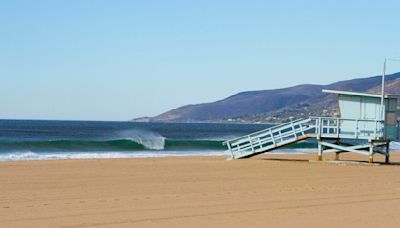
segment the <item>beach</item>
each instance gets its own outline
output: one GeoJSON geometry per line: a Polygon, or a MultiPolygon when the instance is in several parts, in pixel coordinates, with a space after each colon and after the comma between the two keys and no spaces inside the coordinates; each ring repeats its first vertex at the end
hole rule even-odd
{"type": "MultiPolygon", "coordinates": [[[[176,157],[125,159],[14,161],[0,163],[0,227],[339,227],[397,227],[400,222],[398,214],[400,210],[400,155],[395,153],[391,157],[393,165],[369,165],[365,163],[342,163],[314,162],[316,154],[292,155],[265,155],[243,160],[227,161],[225,157],[176,157]]],[[[364,156],[353,155],[349,154],[341,158],[367,160],[364,156]]],[[[332,159],[333,155],[326,155],[324,159],[332,159]]],[[[384,161],[377,154],[376,161],[384,161]]]]}

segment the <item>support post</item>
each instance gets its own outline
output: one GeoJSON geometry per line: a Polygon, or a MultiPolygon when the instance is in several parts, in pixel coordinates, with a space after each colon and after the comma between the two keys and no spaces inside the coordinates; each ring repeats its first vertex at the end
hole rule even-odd
{"type": "Polygon", "coordinates": [[[373,163],[373,151],[374,147],[373,142],[370,143],[369,152],[369,157],[368,161],[369,163],[373,163]]]}
{"type": "Polygon", "coordinates": [[[387,165],[390,161],[390,141],[388,141],[386,145],[386,153],[385,162],[387,165]]]}
{"type": "Polygon", "coordinates": [[[318,154],[317,161],[322,161],[322,151],[323,149],[321,144],[319,140],[318,142],[318,154]]]}
{"type": "Polygon", "coordinates": [[[340,160],[339,157],[340,153],[338,152],[336,152],[335,155],[335,159],[336,161],[340,160]]]}
{"type": "MultiPolygon", "coordinates": [[[[335,152],[335,160],[338,161],[339,159],[340,152],[339,154],[339,152],[335,152]]],[[[340,145],[340,141],[338,140],[336,140],[336,144],[339,145],[340,145]]]]}

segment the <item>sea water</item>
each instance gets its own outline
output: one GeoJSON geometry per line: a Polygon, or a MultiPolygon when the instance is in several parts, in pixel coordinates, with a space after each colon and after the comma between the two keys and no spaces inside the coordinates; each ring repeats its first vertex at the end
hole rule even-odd
{"type": "MultiPolygon", "coordinates": [[[[48,121],[26,120],[0,120],[0,161],[13,160],[33,160],[111,158],[133,158],[179,156],[215,156],[228,155],[226,147],[221,144],[225,140],[247,134],[267,128],[272,125],[248,124],[219,124],[197,123],[144,123],[122,122],[78,121],[48,121]]],[[[316,145],[313,141],[292,145],[288,148],[282,148],[274,153],[302,153],[315,151],[316,145]]]]}
{"type": "Polygon", "coordinates": [[[225,155],[226,148],[222,145],[222,141],[268,127],[264,125],[205,124],[187,123],[144,123],[122,122],[80,121],[48,121],[26,120],[0,120],[0,161],[11,160],[36,160],[61,159],[118,158],[160,157],[173,156],[212,156],[225,155]]]}

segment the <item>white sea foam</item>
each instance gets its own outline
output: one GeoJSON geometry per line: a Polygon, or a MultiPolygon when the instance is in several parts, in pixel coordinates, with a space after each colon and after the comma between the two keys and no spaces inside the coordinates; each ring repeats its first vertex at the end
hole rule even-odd
{"type": "Polygon", "coordinates": [[[24,152],[0,153],[0,161],[30,160],[53,160],[76,159],[99,159],[122,158],[136,158],[159,157],[167,157],[190,156],[224,156],[228,154],[223,151],[178,151],[152,152],[146,151],[124,152],[55,152],[37,153],[29,151],[22,151],[24,152]]]}
{"type": "Polygon", "coordinates": [[[132,130],[128,130],[124,131],[118,133],[118,138],[121,138],[131,140],[136,142],[144,146],[145,148],[153,150],[163,150],[165,146],[165,138],[161,135],[158,133],[147,130],[141,129],[136,129],[132,130]]]}
{"type": "Polygon", "coordinates": [[[391,151],[395,151],[400,152],[400,142],[391,142],[390,145],[390,149],[391,151]]]}

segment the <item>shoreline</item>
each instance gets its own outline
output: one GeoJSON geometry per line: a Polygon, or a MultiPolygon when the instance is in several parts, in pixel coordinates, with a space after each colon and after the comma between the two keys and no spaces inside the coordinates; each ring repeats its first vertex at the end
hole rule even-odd
{"type": "MultiPolygon", "coordinates": [[[[81,159],[113,159],[124,158],[128,159],[133,158],[153,158],[176,157],[199,157],[222,156],[230,157],[230,153],[225,150],[160,150],[152,151],[148,150],[138,151],[81,151],[83,152],[75,151],[53,152],[33,152],[29,151],[23,152],[18,152],[0,153],[0,162],[9,161],[15,161],[24,160],[28,161],[43,160],[58,160],[81,159]]],[[[290,149],[290,148],[274,152],[270,152],[270,154],[304,154],[313,153],[315,149],[307,148],[300,148],[290,149]]]]}
{"type": "MultiPolygon", "coordinates": [[[[49,152],[13,152],[0,154],[0,164],[6,162],[31,161],[54,161],[77,160],[97,160],[120,159],[140,159],[187,158],[219,157],[227,159],[231,158],[229,152],[225,151],[208,150],[194,151],[187,150],[189,151],[157,151],[157,153],[151,154],[147,151],[140,152],[120,151],[104,151],[92,152],[88,151],[80,152],[59,152],[55,153],[49,152]],[[10,156],[13,158],[7,159],[2,159],[1,156],[10,156]]],[[[255,159],[266,157],[280,156],[284,159],[287,155],[289,157],[298,156],[304,156],[309,157],[312,161],[317,155],[317,151],[313,148],[286,148],[281,151],[271,152],[259,155],[255,159]]],[[[360,155],[355,155],[353,153],[340,155],[350,158],[359,158],[360,161],[366,160],[366,156],[360,155]]],[[[400,151],[394,150],[396,151],[391,151],[391,155],[397,157],[397,153],[400,157],[400,151]]],[[[327,157],[333,161],[332,153],[324,153],[324,157],[327,157]]],[[[375,157],[383,157],[376,153],[375,157]]],[[[248,160],[246,159],[238,159],[241,160],[248,160]]]]}
{"type": "MultiPolygon", "coordinates": [[[[31,161],[12,161],[0,163],[0,180],[2,184],[0,198],[0,223],[6,227],[266,227],[337,227],[345,221],[347,226],[386,227],[395,227],[400,221],[397,215],[400,199],[400,154],[393,153],[391,165],[370,166],[348,163],[312,162],[315,158],[315,154],[277,155],[264,155],[248,159],[228,161],[222,156],[144,158],[47,160],[31,161]]],[[[355,161],[368,161],[364,156],[349,154],[341,158],[355,161]]],[[[376,161],[382,161],[384,156],[376,156],[376,161]]],[[[324,159],[331,160],[334,156],[326,155],[324,159]]]]}

